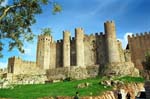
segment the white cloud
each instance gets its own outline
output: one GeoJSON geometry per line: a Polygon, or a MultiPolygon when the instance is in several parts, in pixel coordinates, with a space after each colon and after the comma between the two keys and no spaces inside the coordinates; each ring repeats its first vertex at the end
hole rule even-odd
{"type": "Polygon", "coordinates": [[[31,61],[34,61],[36,57],[36,46],[37,48],[36,44],[37,45],[35,41],[33,42],[26,42],[24,43],[24,47],[25,53],[22,54],[21,52],[19,56],[21,56],[23,59],[31,61]]]}
{"type": "Polygon", "coordinates": [[[0,4],[2,5],[0,6],[6,6],[8,4],[8,0],[6,0],[0,4]]]}
{"type": "Polygon", "coordinates": [[[134,33],[128,32],[122,37],[124,38],[119,38],[118,41],[119,39],[122,43],[123,50],[124,49],[125,49],[127,45],[128,41],[127,37],[129,36],[127,35],[132,35],[134,33]]]}
{"type": "Polygon", "coordinates": [[[31,56],[32,54],[32,50],[30,46],[26,47],[28,48],[24,48],[25,52],[24,54],[31,56]]]}
{"type": "Polygon", "coordinates": [[[0,62],[0,68],[6,68],[7,66],[7,61],[6,63],[4,62],[0,62]]]}
{"type": "Polygon", "coordinates": [[[128,32],[124,35],[124,39],[127,43],[128,39],[127,40],[129,34],[131,37],[132,35],[134,33],[128,32]]]}

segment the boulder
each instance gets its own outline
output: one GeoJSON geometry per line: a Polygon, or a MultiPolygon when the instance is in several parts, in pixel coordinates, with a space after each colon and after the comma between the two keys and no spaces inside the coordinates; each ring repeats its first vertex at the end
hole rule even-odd
{"type": "Polygon", "coordinates": [[[77,85],[77,88],[84,88],[89,86],[91,84],[87,82],[84,83],[81,83],[77,85]]]}

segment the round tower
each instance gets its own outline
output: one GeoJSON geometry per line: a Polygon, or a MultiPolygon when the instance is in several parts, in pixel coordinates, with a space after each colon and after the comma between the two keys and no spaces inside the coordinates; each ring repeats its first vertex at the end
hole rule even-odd
{"type": "Polygon", "coordinates": [[[76,47],[76,65],[79,66],[84,67],[84,41],[83,43],[84,37],[84,30],[81,28],[76,28],[75,31],[76,47]]]}
{"type": "Polygon", "coordinates": [[[70,65],[70,32],[68,31],[63,31],[63,67],[69,67],[70,65]]]}
{"type": "Polygon", "coordinates": [[[108,21],[104,23],[104,26],[106,38],[107,53],[107,62],[110,63],[120,62],[120,57],[119,52],[118,45],[116,37],[116,33],[115,24],[113,21],[108,21]]]}
{"type": "Polygon", "coordinates": [[[50,65],[50,44],[52,41],[52,36],[41,34],[43,35],[39,35],[38,38],[37,49],[36,62],[36,66],[42,69],[49,69],[50,65]]]}

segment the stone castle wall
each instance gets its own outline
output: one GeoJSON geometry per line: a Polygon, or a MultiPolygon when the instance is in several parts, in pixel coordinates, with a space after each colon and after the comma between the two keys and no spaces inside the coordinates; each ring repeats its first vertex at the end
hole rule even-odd
{"type": "MultiPolygon", "coordinates": [[[[89,66],[99,64],[104,64],[108,61],[106,61],[107,57],[106,56],[106,43],[105,39],[106,37],[104,33],[97,33],[89,35],[84,34],[84,32],[82,28],[78,28],[75,30],[76,36],[71,38],[70,35],[71,34],[67,31],[64,31],[64,34],[63,39],[59,40],[56,41],[58,42],[52,41],[44,41],[42,40],[48,38],[43,36],[42,34],[39,38],[39,40],[37,46],[37,66],[41,68],[43,63],[43,67],[47,67],[48,66],[45,66],[43,61],[45,61],[44,58],[48,59],[49,63],[49,69],[53,69],[58,67],[62,67],[79,66],[89,66]],[[49,49],[49,52],[46,52],[49,54],[43,54],[41,53],[45,53],[46,50],[44,49],[49,49]],[[49,42],[50,44],[49,46],[48,43],[47,43],[44,42],[49,42]],[[50,55],[50,57],[47,57],[47,55],[50,55]],[[43,37],[43,39],[40,38],[43,37]],[[38,65],[42,64],[41,65],[41,66],[38,65]],[[48,45],[43,45],[46,44],[48,45]],[[45,46],[47,47],[44,47],[45,46]]],[[[119,46],[119,42],[118,45],[116,46],[119,46]]],[[[51,38],[53,37],[48,37],[51,38]]],[[[48,68],[44,68],[46,69],[48,68]]]]}
{"type": "Polygon", "coordinates": [[[8,62],[9,66],[8,65],[9,71],[10,73],[23,74],[21,73],[27,74],[31,72],[36,70],[35,68],[43,70],[54,70],[58,68],[69,68],[85,68],[87,71],[87,67],[94,66],[100,66],[99,68],[109,64],[120,64],[116,66],[122,66],[127,62],[131,62],[130,59],[130,53],[127,52],[129,51],[123,51],[121,42],[116,40],[116,34],[115,25],[113,21],[108,21],[104,23],[104,27],[105,33],[101,33],[103,32],[88,35],[87,36],[82,28],[76,28],[75,31],[75,37],[70,38],[70,32],[68,31],[63,31],[63,39],[55,41],[53,39],[51,35],[46,35],[42,34],[38,36],[37,48],[36,63],[32,62],[34,63],[26,64],[29,62],[24,62],[24,61],[18,58],[10,58],[8,62]]]}
{"type": "Polygon", "coordinates": [[[87,66],[89,66],[97,64],[105,64],[106,62],[106,52],[105,48],[106,50],[105,41],[105,36],[102,32],[100,33],[96,33],[95,35],[91,34],[92,35],[85,35],[84,42],[84,47],[85,51],[84,49],[85,64],[87,66]]]}
{"type": "Polygon", "coordinates": [[[145,59],[145,56],[146,52],[150,51],[150,33],[146,33],[142,34],[142,32],[140,35],[138,34],[130,36],[128,36],[128,46],[131,53],[131,59],[132,61],[138,69],[143,69],[142,63],[145,59]]]}
{"type": "MultiPolygon", "coordinates": [[[[84,38],[83,44],[84,48],[83,54],[84,56],[84,64],[85,66],[89,66],[97,64],[105,64],[106,62],[106,47],[105,40],[105,36],[102,32],[100,33],[95,33],[95,35],[86,35],[85,33],[84,38]]],[[[63,41],[65,40],[59,40],[56,42],[50,43],[50,64],[51,64],[50,68],[65,67],[64,65],[63,67],[63,41]]],[[[75,66],[77,65],[76,54],[77,56],[76,49],[76,42],[74,37],[73,36],[71,40],[70,38],[70,66],[75,66]]],[[[118,45],[119,47],[119,42],[118,45]]],[[[81,49],[80,47],[79,50],[81,49]]]]}
{"type": "MultiPolygon", "coordinates": [[[[84,35],[84,39],[83,43],[84,49],[83,56],[84,54],[84,62],[85,66],[90,66],[96,64],[104,64],[106,59],[105,58],[106,54],[105,49],[106,49],[105,46],[105,35],[101,32],[102,33],[97,33],[94,35],[84,35]],[[102,61],[99,61],[100,60],[102,61]]],[[[59,67],[63,67],[63,54],[66,50],[63,53],[63,44],[64,40],[57,40],[57,42],[53,41],[55,42],[50,43],[50,47],[49,45],[50,51],[50,56],[49,61],[50,59],[50,64],[51,64],[49,68],[52,69],[59,67]]],[[[76,44],[75,39],[73,36],[71,40],[70,38],[70,66],[76,66],[76,44]]]]}
{"type": "Polygon", "coordinates": [[[29,61],[25,61],[18,57],[12,57],[10,59],[9,57],[8,70],[9,73],[20,74],[27,74],[34,73],[34,71],[37,72],[35,71],[36,67],[36,63],[34,62],[29,61]]]}

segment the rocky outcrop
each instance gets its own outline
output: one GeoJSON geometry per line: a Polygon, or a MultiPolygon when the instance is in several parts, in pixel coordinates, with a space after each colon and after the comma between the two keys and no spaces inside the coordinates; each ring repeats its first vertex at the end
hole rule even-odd
{"type": "Polygon", "coordinates": [[[24,74],[20,75],[22,74],[18,75],[14,75],[9,73],[6,75],[8,77],[0,79],[0,88],[13,88],[15,83],[15,85],[18,84],[44,84],[47,79],[46,75],[45,74],[33,75],[29,75],[25,74],[27,75],[24,74]]]}
{"type": "Polygon", "coordinates": [[[133,63],[131,62],[122,62],[120,63],[115,63],[107,64],[104,68],[103,74],[104,73],[106,75],[110,75],[123,76],[130,75],[131,76],[138,77],[139,75],[139,70],[135,68],[133,63]]]}
{"type": "Polygon", "coordinates": [[[91,84],[87,82],[83,83],[81,83],[77,85],[77,88],[84,88],[90,86],[91,84]]]}
{"type": "Polygon", "coordinates": [[[15,84],[44,84],[47,79],[46,75],[42,74],[44,75],[41,74],[39,75],[15,75],[14,74],[12,83],[15,84]]]}

